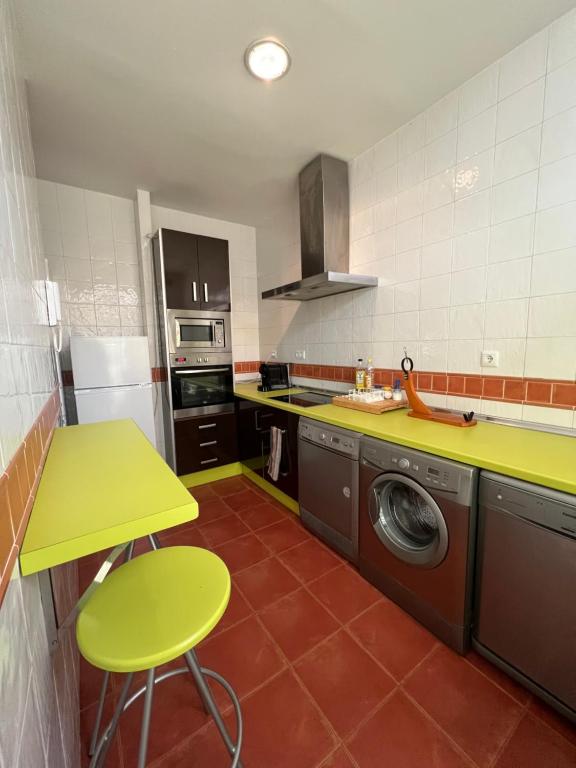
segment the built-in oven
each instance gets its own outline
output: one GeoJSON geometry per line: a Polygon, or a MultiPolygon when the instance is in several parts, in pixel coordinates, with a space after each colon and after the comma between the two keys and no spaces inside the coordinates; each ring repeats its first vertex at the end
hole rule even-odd
{"type": "Polygon", "coordinates": [[[171,356],[172,366],[170,370],[173,416],[175,421],[203,415],[231,412],[234,408],[233,367],[231,363],[222,364],[210,359],[202,364],[188,364],[187,360],[182,361],[171,356]]]}
{"type": "Polygon", "coordinates": [[[197,352],[198,354],[213,353],[231,353],[230,312],[220,312],[189,310],[167,309],[169,352],[173,354],[182,351],[189,353],[197,352]]]}

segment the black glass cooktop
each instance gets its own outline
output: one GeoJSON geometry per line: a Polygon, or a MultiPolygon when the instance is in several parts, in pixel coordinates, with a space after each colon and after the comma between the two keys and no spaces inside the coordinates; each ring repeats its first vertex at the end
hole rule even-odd
{"type": "Polygon", "coordinates": [[[329,393],[311,392],[303,392],[301,393],[275,396],[270,398],[272,400],[277,400],[301,407],[308,407],[325,404],[330,404],[332,399],[333,395],[329,393]]]}

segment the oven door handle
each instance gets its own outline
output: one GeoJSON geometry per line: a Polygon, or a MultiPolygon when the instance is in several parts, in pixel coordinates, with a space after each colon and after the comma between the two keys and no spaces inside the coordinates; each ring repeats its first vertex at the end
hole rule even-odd
{"type": "Polygon", "coordinates": [[[198,375],[206,373],[228,372],[230,368],[207,368],[203,369],[178,369],[174,371],[174,374],[179,375],[187,374],[198,375]]]}
{"type": "Polygon", "coordinates": [[[197,285],[196,281],[193,281],[192,283],[192,287],[193,301],[196,302],[197,302],[197,285]]]}

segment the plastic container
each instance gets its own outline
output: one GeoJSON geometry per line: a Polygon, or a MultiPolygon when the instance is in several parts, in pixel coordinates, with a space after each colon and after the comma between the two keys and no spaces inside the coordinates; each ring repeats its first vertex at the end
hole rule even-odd
{"type": "Polygon", "coordinates": [[[366,389],[366,370],[363,363],[363,359],[359,358],[357,362],[355,377],[355,383],[356,389],[361,391],[366,389]]]}
{"type": "Polygon", "coordinates": [[[394,388],[392,392],[392,399],[395,401],[401,401],[404,399],[403,392],[401,385],[400,379],[396,379],[394,383],[394,388]]]}
{"type": "Polygon", "coordinates": [[[392,388],[389,386],[385,386],[383,392],[384,390],[384,399],[392,399],[392,388]]]}
{"type": "Polygon", "coordinates": [[[374,385],[374,367],[372,363],[372,358],[369,357],[367,363],[365,378],[365,386],[367,390],[373,389],[374,385]]]}

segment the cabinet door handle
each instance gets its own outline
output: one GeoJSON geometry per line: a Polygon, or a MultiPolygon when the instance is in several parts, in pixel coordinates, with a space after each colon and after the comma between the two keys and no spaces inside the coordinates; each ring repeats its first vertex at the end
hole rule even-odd
{"type": "Polygon", "coordinates": [[[210,424],[199,425],[197,429],[202,430],[216,427],[216,423],[208,423],[210,424]]]}
{"type": "Polygon", "coordinates": [[[218,458],[210,458],[212,459],[208,459],[200,461],[200,465],[203,465],[213,463],[218,461],[218,458]]]}
{"type": "Polygon", "coordinates": [[[216,440],[211,440],[213,441],[204,442],[199,444],[200,447],[205,447],[209,446],[216,445],[218,441],[216,440]]]}
{"type": "Polygon", "coordinates": [[[192,287],[193,301],[196,302],[197,300],[197,286],[196,281],[193,281],[192,283],[192,287]]]}
{"type": "Polygon", "coordinates": [[[206,282],[204,283],[203,284],[204,298],[204,302],[208,302],[208,285],[206,282]]]}

